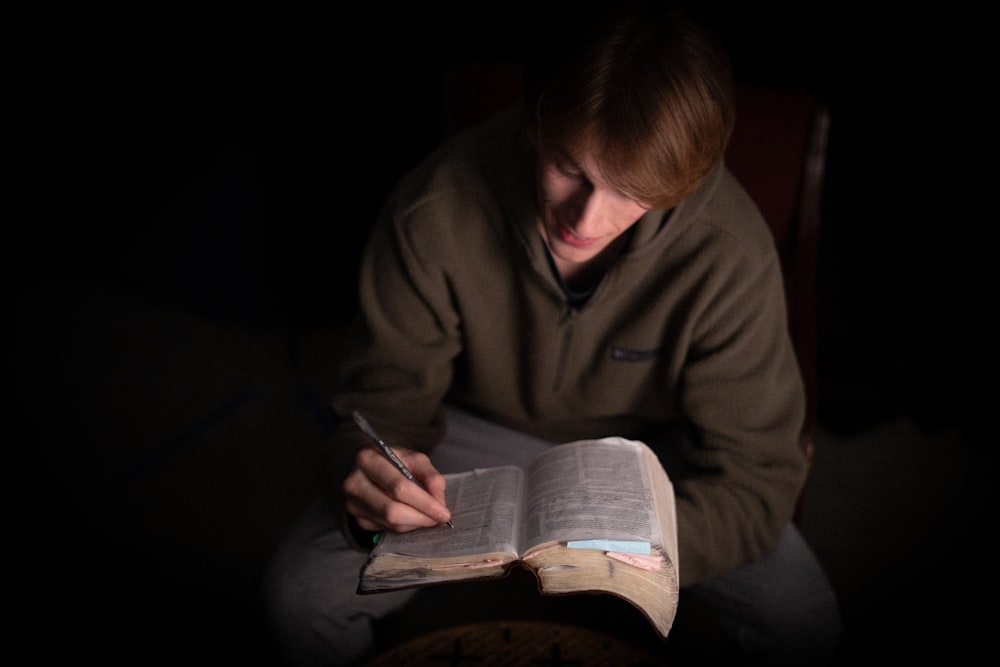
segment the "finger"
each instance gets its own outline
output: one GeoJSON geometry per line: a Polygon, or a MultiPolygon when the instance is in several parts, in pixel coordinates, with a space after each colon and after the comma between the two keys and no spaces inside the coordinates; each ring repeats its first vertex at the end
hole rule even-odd
{"type": "Polygon", "coordinates": [[[355,470],[344,481],[345,501],[345,509],[356,518],[359,526],[365,530],[374,531],[387,529],[399,532],[406,532],[418,528],[438,525],[438,521],[413,507],[392,498],[360,471],[355,470]]]}
{"type": "Polygon", "coordinates": [[[410,480],[383,455],[373,449],[361,450],[356,458],[356,465],[389,497],[412,506],[441,522],[450,521],[450,512],[445,505],[444,498],[445,480],[433,466],[426,454],[402,448],[395,453],[413,475],[415,480],[410,480]]]}
{"type": "Polygon", "coordinates": [[[438,501],[441,505],[445,506],[445,495],[446,481],[444,477],[431,462],[430,458],[425,453],[408,450],[403,450],[404,458],[400,457],[426,492],[438,501]]]}
{"type": "Polygon", "coordinates": [[[381,520],[391,525],[423,526],[428,524],[424,517],[429,518],[432,525],[450,520],[450,513],[444,504],[443,479],[430,463],[425,455],[404,449],[398,454],[404,463],[414,465],[420,472],[420,478],[414,473],[415,482],[406,477],[380,453],[373,450],[362,450],[356,458],[356,471],[365,479],[353,478],[354,485],[349,493],[357,497],[360,503],[366,506],[371,516],[367,517],[375,521],[381,520]],[[425,479],[434,486],[436,494],[430,493],[421,487],[420,479],[425,479]],[[418,519],[409,509],[414,510],[424,516],[418,519]],[[407,506],[402,508],[394,506],[393,502],[407,506]]]}

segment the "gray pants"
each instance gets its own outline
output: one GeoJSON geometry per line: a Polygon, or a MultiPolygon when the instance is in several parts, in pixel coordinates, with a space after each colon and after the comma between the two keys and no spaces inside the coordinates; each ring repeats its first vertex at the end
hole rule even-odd
{"type": "MultiPolygon", "coordinates": [[[[683,635],[686,607],[699,609],[713,619],[716,634],[692,633],[695,639],[710,637],[711,646],[688,646],[702,658],[714,656],[718,664],[822,665],[831,662],[841,629],[837,601],[822,569],[794,525],[787,526],[775,551],[759,561],[736,569],[725,575],[682,590],[676,623],[664,648],[691,641],[683,635]]],[[[367,555],[350,547],[340,533],[338,518],[318,501],[293,525],[273,557],[264,579],[264,594],[279,651],[290,665],[351,665],[365,658],[375,645],[374,622],[408,603],[416,591],[356,595],[359,571],[367,555]]],[[[449,411],[447,435],[431,456],[442,473],[506,464],[525,465],[550,443],[511,431],[456,410],[449,411]]],[[[504,582],[490,582],[491,586],[504,586],[504,582]]],[[[711,664],[701,658],[698,664],[711,664]]]]}

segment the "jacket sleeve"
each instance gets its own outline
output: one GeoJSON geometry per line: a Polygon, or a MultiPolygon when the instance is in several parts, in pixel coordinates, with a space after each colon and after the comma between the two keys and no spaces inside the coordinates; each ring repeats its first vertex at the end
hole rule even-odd
{"type": "Polygon", "coordinates": [[[334,502],[342,506],[341,482],[353,466],[357,450],[370,444],[350,418],[351,411],[358,408],[390,445],[429,452],[444,434],[443,401],[452,381],[453,362],[461,347],[458,318],[448,298],[449,290],[445,277],[427,255],[434,252],[434,240],[415,237],[410,226],[412,210],[399,206],[400,197],[396,194],[387,201],[364,252],[359,273],[359,312],[347,338],[331,401],[335,422],[332,436],[330,474],[334,502]]]}
{"type": "Polygon", "coordinates": [[[768,252],[764,257],[733,253],[740,258],[705,277],[709,285],[691,318],[691,342],[681,381],[681,405],[693,431],[681,446],[688,470],[679,476],[676,486],[682,586],[720,574],[738,565],[758,559],[775,546],[780,532],[791,518],[805,475],[805,460],[798,444],[804,417],[805,398],[801,376],[789,335],[781,271],[776,252],[768,252]]]}

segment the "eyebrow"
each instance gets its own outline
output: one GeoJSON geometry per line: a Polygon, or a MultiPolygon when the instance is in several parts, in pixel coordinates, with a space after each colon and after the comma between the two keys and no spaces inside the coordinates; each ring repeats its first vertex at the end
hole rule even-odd
{"type": "Polygon", "coordinates": [[[553,145],[545,148],[542,152],[542,156],[547,159],[560,163],[569,163],[576,166],[580,166],[576,159],[563,147],[553,145]]]}

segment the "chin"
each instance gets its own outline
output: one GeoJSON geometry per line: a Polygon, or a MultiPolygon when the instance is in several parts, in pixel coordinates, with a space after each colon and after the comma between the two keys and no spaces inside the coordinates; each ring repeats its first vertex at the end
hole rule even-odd
{"type": "Polygon", "coordinates": [[[582,264],[592,259],[599,254],[599,250],[590,248],[582,249],[573,247],[561,242],[556,248],[554,253],[563,261],[574,264],[582,264]]]}

